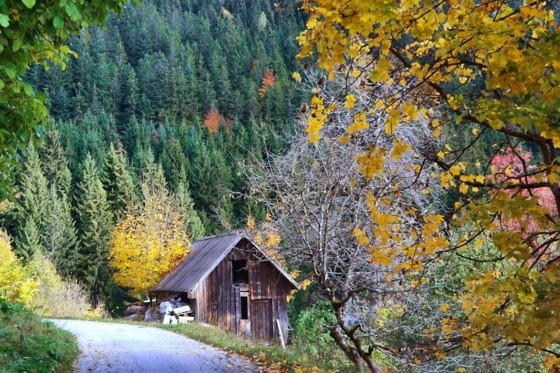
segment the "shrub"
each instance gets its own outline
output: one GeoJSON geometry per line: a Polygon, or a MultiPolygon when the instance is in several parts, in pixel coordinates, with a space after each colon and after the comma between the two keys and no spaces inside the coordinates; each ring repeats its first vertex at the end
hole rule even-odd
{"type": "Polygon", "coordinates": [[[61,278],[52,262],[40,252],[35,253],[27,266],[23,266],[12,251],[9,236],[4,232],[0,230],[0,296],[8,301],[21,303],[43,316],[54,317],[101,317],[105,314],[102,309],[92,309],[88,299],[87,293],[81,285],[73,280],[66,280],[61,278]]]}
{"type": "Polygon", "coordinates": [[[335,344],[330,334],[328,327],[337,323],[329,302],[318,302],[303,310],[299,315],[294,325],[294,332],[293,341],[294,349],[305,355],[316,357],[317,361],[322,361],[331,365],[330,368],[342,369],[350,365],[346,357],[335,344]]]}
{"type": "Polygon", "coordinates": [[[41,253],[35,253],[32,260],[25,269],[28,275],[33,278],[37,285],[37,291],[31,303],[31,307],[40,315],[49,317],[98,318],[103,316],[102,310],[94,310],[89,302],[88,294],[82,286],[74,280],[66,280],[61,278],[52,262],[41,253]]]}

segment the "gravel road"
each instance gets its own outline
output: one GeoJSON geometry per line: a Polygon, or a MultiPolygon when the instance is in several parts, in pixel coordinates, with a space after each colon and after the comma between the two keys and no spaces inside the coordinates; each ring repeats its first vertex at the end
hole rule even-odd
{"type": "Polygon", "coordinates": [[[136,372],[140,373],[163,372],[167,373],[184,372],[257,372],[257,367],[248,361],[238,356],[230,354],[186,337],[158,328],[136,325],[74,320],[50,320],[60,327],[67,330],[77,336],[81,352],[80,356],[75,365],[75,373],[89,373],[94,372],[107,373],[136,372]]]}

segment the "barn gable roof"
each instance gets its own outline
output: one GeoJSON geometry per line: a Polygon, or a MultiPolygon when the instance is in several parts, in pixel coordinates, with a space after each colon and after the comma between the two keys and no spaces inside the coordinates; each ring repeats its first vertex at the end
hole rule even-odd
{"type": "Polygon", "coordinates": [[[242,233],[230,233],[221,235],[208,237],[200,239],[193,243],[191,247],[191,253],[172,271],[161,280],[160,283],[151,289],[152,292],[176,292],[185,293],[191,291],[199,282],[207,277],[213,270],[231,251],[242,239],[246,239],[263,255],[270,261],[295,288],[300,289],[299,285],[291,277],[279,264],[267,254],[248,236],[242,233]]]}

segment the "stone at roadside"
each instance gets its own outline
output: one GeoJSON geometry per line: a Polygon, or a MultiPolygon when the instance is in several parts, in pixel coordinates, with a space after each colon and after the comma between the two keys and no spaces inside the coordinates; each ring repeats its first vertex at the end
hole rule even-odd
{"type": "Polygon", "coordinates": [[[147,307],[146,306],[136,305],[130,305],[126,310],[124,314],[127,316],[135,314],[138,315],[144,315],[147,309],[147,307]]]}
{"type": "Polygon", "coordinates": [[[144,315],[144,321],[149,322],[158,322],[160,321],[159,317],[159,313],[157,312],[157,308],[149,307],[144,315]]]}

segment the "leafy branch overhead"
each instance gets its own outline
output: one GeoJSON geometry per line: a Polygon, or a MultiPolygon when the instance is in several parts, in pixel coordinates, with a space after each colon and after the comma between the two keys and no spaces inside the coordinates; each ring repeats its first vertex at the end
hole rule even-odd
{"type": "Polygon", "coordinates": [[[15,164],[15,152],[17,148],[25,145],[32,139],[37,140],[43,131],[37,126],[46,123],[47,113],[44,95],[36,92],[31,85],[22,79],[32,64],[40,64],[48,68],[53,64],[64,67],[69,57],[75,55],[65,43],[69,35],[74,34],[87,27],[103,22],[111,11],[119,11],[125,0],[96,1],[64,0],[47,0],[43,1],[29,0],[8,0],[0,3],[0,121],[2,125],[0,132],[0,198],[5,198],[8,194],[13,175],[12,169],[15,164]]]}

